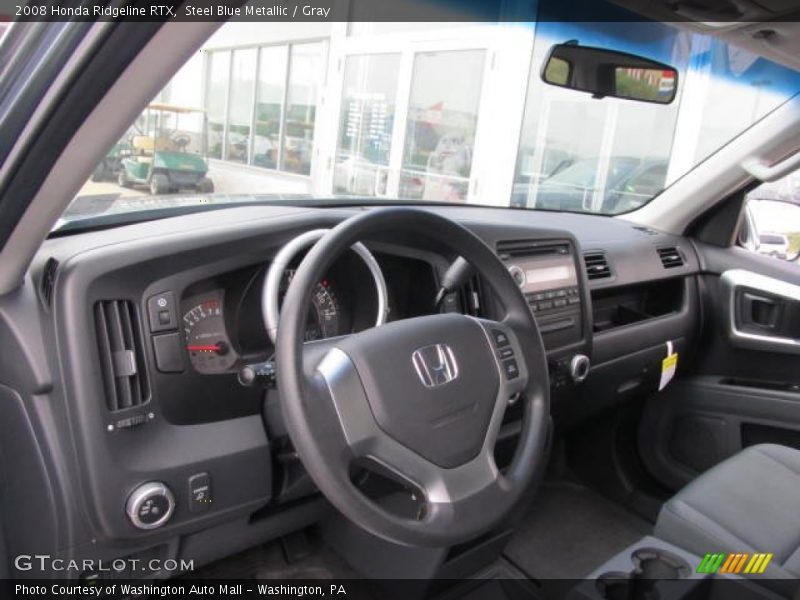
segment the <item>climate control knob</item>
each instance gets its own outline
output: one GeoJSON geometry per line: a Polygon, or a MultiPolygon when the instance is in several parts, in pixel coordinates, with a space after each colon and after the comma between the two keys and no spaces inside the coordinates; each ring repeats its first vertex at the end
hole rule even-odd
{"type": "Polygon", "coordinates": [[[126,505],[126,513],[132,524],[136,527],[143,530],[151,530],[159,528],[170,519],[175,509],[175,502],[173,494],[166,484],[159,482],[148,482],[137,487],[129,496],[126,505]]]}

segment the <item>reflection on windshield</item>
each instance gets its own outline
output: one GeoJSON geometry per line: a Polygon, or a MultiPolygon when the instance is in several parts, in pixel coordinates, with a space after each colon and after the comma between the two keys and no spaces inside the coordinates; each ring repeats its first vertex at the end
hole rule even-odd
{"type": "Polygon", "coordinates": [[[659,160],[644,160],[633,157],[583,159],[572,164],[563,161],[561,168],[535,185],[516,185],[511,205],[522,208],[534,208],[610,214],[626,212],[641,205],[662,191],[667,171],[667,162],[659,160]]]}
{"type": "MultiPolygon", "coordinates": [[[[591,188],[596,180],[596,175],[601,165],[600,158],[580,161],[555,174],[547,180],[547,184],[561,184],[583,188],[591,188]]],[[[626,158],[616,157],[607,161],[607,177],[609,183],[615,182],[620,177],[631,170],[639,161],[634,158],[626,158]]]]}
{"type": "MultiPolygon", "coordinates": [[[[194,194],[198,199],[216,193],[231,199],[239,195],[324,197],[400,199],[612,214],[635,210],[800,89],[798,73],[707,36],[699,35],[658,23],[626,22],[563,23],[553,18],[560,6],[557,0],[541,0],[539,11],[550,11],[549,19],[537,24],[439,23],[352,24],[347,30],[327,23],[294,23],[273,29],[254,23],[228,23],[221,28],[154,99],[153,104],[198,109],[192,113],[142,114],[127,134],[112,147],[80,194],[125,197],[126,210],[136,210],[136,198],[194,194]],[[671,105],[645,104],[623,99],[595,99],[583,93],[544,84],[539,73],[550,46],[572,39],[584,44],[634,53],[674,66],[679,72],[677,97],[671,105]]],[[[637,84],[638,73],[625,73],[630,85],[637,84]]]]}

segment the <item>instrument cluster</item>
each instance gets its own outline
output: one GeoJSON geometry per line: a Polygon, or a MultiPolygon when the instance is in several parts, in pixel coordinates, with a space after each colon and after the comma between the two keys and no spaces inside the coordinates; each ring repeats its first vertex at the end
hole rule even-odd
{"type": "MultiPolygon", "coordinates": [[[[181,325],[186,352],[193,369],[200,374],[213,374],[230,372],[245,362],[270,354],[272,350],[260,311],[260,294],[263,272],[256,272],[241,290],[242,282],[240,278],[232,277],[226,288],[224,281],[204,282],[197,287],[203,288],[218,282],[220,287],[185,296],[182,305],[181,325]]],[[[311,308],[308,315],[305,337],[306,342],[343,335],[349,332],[350,319],[341,305],[338,287],[330,278],[325,278],[317,284],[311,299],[311,308]]],[[[280,290],[280,300],[281,304],[294,274],[294,269],[287,269],[280,290]]]]}
{"type": "MultiPolygon", "coordinates": [[[[201,375],[213,375],[236,372],[245,365],[269,360],[275,352],[264,321],[263,302],[264,285],[269,265],[258,264],[197,282],[184,290],[180,303],[180,324],[183,346],[193,371],[201,375]]],[[[363,260],[352,251],[341,256],[316,285],[312,295],[305,335],[307,342],[344,335],[374,327],[379,301],[373,274],[363,260]]],[[[386,282],[389,320],[429,314],[433,309],[433,300],[436,290],[433,266],[424,260],[377,253],[375,257],[386,282]]],[[[298,256],[284,271],[279,290],[279,304],[281,304],[302,256],[298,256]]]]}

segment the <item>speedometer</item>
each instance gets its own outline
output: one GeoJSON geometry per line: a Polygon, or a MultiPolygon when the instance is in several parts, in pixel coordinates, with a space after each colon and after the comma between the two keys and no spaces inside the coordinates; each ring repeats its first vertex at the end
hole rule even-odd
{"type": "Polygon", "coordinates": [[[192,365],[199,373],[208,374],[225,372],[233,367],[237,360],[237,356],[232,347],[226,330],[223,309],[222,292],[213,292],[192,298],[188,303],[190,307],[183,315],[182,322],[185,338],[187,351],[192,365]]]}
{"type": "MultiPolygon", "coordinates": [[[[311,301],[311,307],[308,315],[305,336],[305,341],[313,341],[342,335],[341,326],[340,308],[338,299],[330,282],[326,279],[316,285],[311,301]]],[[[294,274],[294,270],[290,269],[285,272],[284,280],[281,289],[281,302],[294,274]]]]}

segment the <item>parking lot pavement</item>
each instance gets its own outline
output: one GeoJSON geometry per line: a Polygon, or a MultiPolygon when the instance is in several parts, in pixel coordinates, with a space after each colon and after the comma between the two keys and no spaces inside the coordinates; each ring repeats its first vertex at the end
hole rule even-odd
{"type": "Polygon", "coordinates": [[[114,182],[99,182],[88,180],[81,189],[77,196],[101,195],[116,194],[123,196],[143,196],[148,195],[145,187],[141,189],[127,188],[123,187],[114,182]]]}
{"type": "MultiPolygon", "coordinates": [[[[263,170],[258,168],[212,160],[209,166],[208,177],[214,182],[215,193],[228,194],[276,193],[295,194],[309,194],[311,189],[311,183],[309,177],[263,170]]],[[[149,196],[149,189],[145,186],[138,186],[134,188],[123,188],[114,181],[108,181],[98,182],[89,180],[84,185],[77,196],[89,196],[118,194],[124,197],[136,197],[149,196]]]]}

